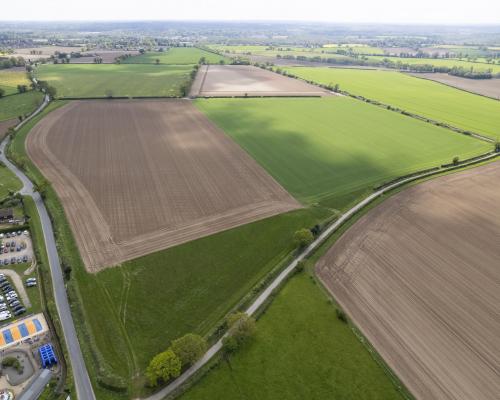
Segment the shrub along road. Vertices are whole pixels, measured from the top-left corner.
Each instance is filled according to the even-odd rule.
[[[20,192],[23,195],[33,198],[39,214],[48,257],[52,280],[55,300],[70,360],[72,368],[76,391],[78,399],[92,400],[96,399],[83,358],[77,337],[73,320],[67,296],[52,226],[47,210],[39,193],[35,191],[33,184],[22,171],[9,161],[5,155],[5,149],[9,139],[7,138],[0,144],[0,160],[23,182],[23,187]],[[38,114],[46,107],[49,101],[47,96],[43,103],[32,115],[17,126],[16,131],[29,120]]]

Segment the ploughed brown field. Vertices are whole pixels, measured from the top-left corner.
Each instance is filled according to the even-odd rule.
[[[500,100],[500,79],[470,79],[454,76],[444,73],[414,73],[410,75],[431,80],[467,91]]]
[[[16,117],[15,119],[11,119],[2,121],[0,121],[0,140],[1,140],[5,137],[7,133],[9,128],[14,126],[17,124],[18,120]]]
[[[376,349],[417,399],[499,400],[500,388],[500,185],[500,162],[428,181],[391,197],[358,220],[316,264],[316,271],[321,280]]]
[[[51,113],[34,127],[27,139],[27,150],[30,157],[54,187],[63,205],[87,269],[92,272],[149,253],[244,224],[298,208],[300,204],[293,198],[246,153],[211,122],[187,100],[147,101],[102,101],[71,102]]]
[[[215,97],[262,96],[319,96],[332,95],[328,91],[302,81],[286,77],[273,72],[249,65],[208,65],[201,67],[193,84],[190,92],[190,96]]]

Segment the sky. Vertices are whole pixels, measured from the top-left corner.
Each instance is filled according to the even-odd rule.
[[[291,20],[341,22],[420,23],[471,24],[500,24],[500,0],[381,0],[203,0],[42,0],[24,0],[20,1],[2,0],[0,7],[0,20],[151,20]]]

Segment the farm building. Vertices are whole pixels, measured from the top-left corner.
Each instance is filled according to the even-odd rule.
[[[49,331],[46,321],[43,314],[36,314],[36,315],[18,320],[0,329],[0,351],[3,351],[12,347],[20,343],[32,343],[33,341],[37,341],[47,336]]]
[[[13,209],[11,208],[7,208],[5,209],[0,209],[0,221],[8,220],[13,218]]]

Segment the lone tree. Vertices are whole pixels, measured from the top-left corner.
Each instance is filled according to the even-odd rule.
[[[207,348],[207,343],[205,339],[198,335],[189,333],[182,337],[173,341],[171,348],[174,353],[178,356],[181,362],[182,366],[192,365],[203,356]]]
[[[160,59],[156,58],[158,59],[155,59],[156,66],[157,65],[161,64],[160,63]]]
[[[111,89],[107,89],[105,92],[106,97],[109,98],[113,98],[114,94],[114,93]]]
[[[0,98],[4,96],[5,94],[5,90],[2,88],[0,88]]]
[[[245,313],[241,312],[231,314],[227,319],[227,324],[229,328],[227,336],[223,340],[223,347],[226,352],[229,353],[235,352],[238,348],[252,337],[254,336],[256,328],[254,319]]]
[[[172,378],[175,378],[179,376],[181,371],[181,362],[179,358],[171,349],[167,349],[166,351],[159,354],[154,357],[147,368],[145,374],[149,382],[150,386],[155,387],[162,382],[166,382]]]
[[[457,156],[455,156],[452,161],[452,162],[454,165],[458,165],[459,161],[459,157]]]
[[[308,229],[304,228],[295,232],[293,239],[294,243],[297,248],[301,249],[309,245],[314,239],[312,232]]]

